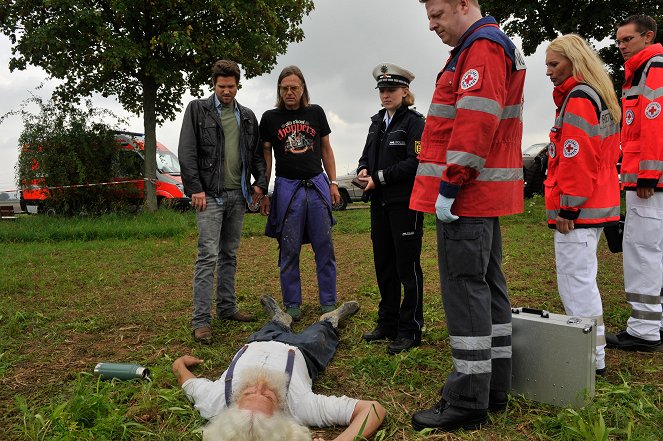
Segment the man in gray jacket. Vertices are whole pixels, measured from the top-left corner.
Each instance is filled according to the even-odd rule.
[[[191,203],[195,209],[199,234],[198,251],[193,280],[193,310],[192,325],[194,339],[202,343],[210,343],[212,338],[211,325],[211,313],[215,266],[217,275],[216,298],[216,318],[240,321],[253,321],[253,316],[237,310],[235,294],[236,251],[239,246],[246,203],[256,205],[267,192],[267,183],[265,177],[265,162],[260,143],[258,122],[253,112],[235,101],[240,77],[239,66],[234,61],[218,60],[212,68],[212,85],[215,92],[208,98],[191,101],[185,112],[180,136],[178,153],[185,193],[191,196]],[[251,174],[256,179],[251,186]]]

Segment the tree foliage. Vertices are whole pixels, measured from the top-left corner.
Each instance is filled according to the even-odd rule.
[[[504,23],[504,31],[512,35],[519,35],[522,39],[523,52],[527,55],[531,55],[541,43],[552,40],[558,36],[569,33],[576,33],[587,39],[597,42],[614,37],[619,22],[631,14],[647,14],[657,21],[659,29],[657,41],[663,41],[663,2],[659,0],[608,0],[604,1],[584,0],[482,0],[481,4],[484,11],[494,16],[500,23]],[[601,49],[599,53],[608,66],[617,89],[620,90],[623,79],[623,60],[616,47],[611,46]]]
[[[136,114],[143,113],[146,139],[146,177],[154,179],[156,167],[156,124],[173,118],[179,110],[182,97],[186,90],[199,97],[202,87],[209,82],[209,67],[219,58],[231,59],[241,64],[248,78],[270,71],[276,62],[277,55],[284,53],[289,43],[302,40],[303,33],[300,27],[303,17],[314,8],[311,0],[17,0],[3,0],[0,6],[0,31],[9,37],[13,46],[10,70],[25,69],[28,64],[39,66],[53,77],[62,80],[55,93],[69,102],[96,92],[106,96],[116,96],[124,108]],[[156,208],[154,186],[150,185],[147,197]]]
[[[21,148],[16,168],[19,187],[25,190],[46,189],[47,198],[43,201],[42,210],[52,210],[58,214],[73,215],[84,211],[88,213],[103,212],[127,206],[130,198],[139,199],[134,185],[106,185],[113,182],[119,176],[129,179],[140,179],[140,169],[128,176],[120,160],[119,149],[111,127],[106,121],[118,119],[107,111],[96,109],[87,101],[85,109],[55,100],[44,102],[39,98],[33,97],[24,102],[22,108],[11,113],[22,116],[24,127],[19,137]],[[28,104],[36,105],[40,112],[34,113],[25,109]]]

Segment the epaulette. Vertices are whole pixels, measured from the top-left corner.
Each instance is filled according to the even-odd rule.
[[[425,119],[425,115],[424,115],[421,113],[414,109],[410,108],[411,109],[408,109],[416,115],[423,119]]]

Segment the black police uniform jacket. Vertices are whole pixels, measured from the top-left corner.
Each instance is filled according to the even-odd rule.
[[[403,105],[394,114],[389,126],[385,131],[384,118],[386,109],[382,109],[372,117],[365,146],[358,165],[357,174],[364,168],[372,178],[376,188],[372,193],[371,198],[380,197],[385,204],[404,202],[409,202],[418,165],[417,155],[420,151],[420,142],[425,120],[422,114]]]

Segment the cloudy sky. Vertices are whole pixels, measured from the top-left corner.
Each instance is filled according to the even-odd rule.
[[[369,124],[369,118],[381,108],[371,71],[380,62],[393,62],[409,69],[417,76],[410,86],[416,97],[416,108],[426,115],[432,95],[435,78],[448,56],[449,50],[434,33],[429,30],[424,6],[415,0],[316,0],[316,9],[303,22],[305,37],[303,42],[291,45],[270,74],[242,82],[243,86],[237,96],[239,102],[253,109],[258,117],[274,105],[278,73],[287,65],[297,64],[305,75],[312,101],[325,109],[332,131],[330,138],[335,154],[339,175],[354,168],[362,150]],[[547,141],[548,131],[553,121],[552,86],[545,74],[544,58],[545,44],[533,55],[526,58],[528,68],[525,93],[523,145]],[[18,107],[41,82],[46,86],[37,93],[47,99],[55,83],[47,80],[46,74],[38,68],[9,72],[10,45],[8,38],[0,35],[0,115]],[[22,129],[21,118],[9,117],[0,127],[0,191],[15,189],[14,169],[18,155],[17,139]],[[157,139],[176,153],[183,108],[192,97],[184,96],[178,118],[157,128]],[[122,115],[122,108],[112,99],[94,98],[95,106],[109,108]],[[132,117],[128,130],[143,132],[142,118]]]

